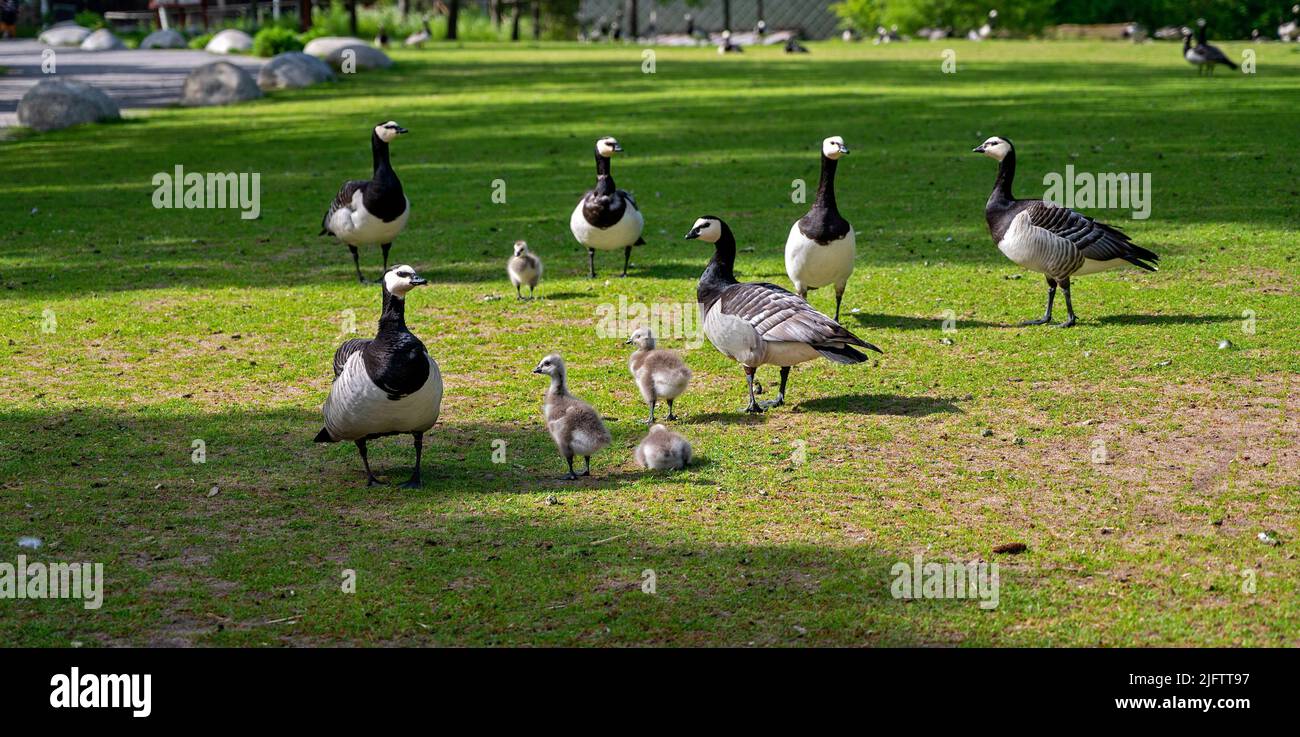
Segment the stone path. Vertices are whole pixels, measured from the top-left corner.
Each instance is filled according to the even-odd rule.
[[[173,104],[179,99],[184,79],[193,68],[215,60],[228,60],[255,75],[265,60],[242,55],[220,55],[194,50],[145,50],[85,51],[75,48],[54,47],[55,76],[42,73],[42,54],[46,46],[32,39],[0,40],[0,108],[0,128],[17,125],[16,111],[19,100],[30,87],[48,76],[91,84],[113,98],[122,109],[157,107]]]

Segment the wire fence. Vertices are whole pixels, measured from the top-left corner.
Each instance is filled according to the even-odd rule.
[[[836,0],[707,0],[691,6],[680,0],[662,1],[646,0],[581,0],[577,21],[584,27],[607,28],[614,22],[627,34],[634,27],[640,36],[659,34],[682,34],[690,32],[749,31],[754,29],[760,19],[765,21],[768,31],[797,31],[803,39],[821,39],[836,35],[840,19],[828,8]],[[636,6],[636,24],[631,23],[631,7]]]

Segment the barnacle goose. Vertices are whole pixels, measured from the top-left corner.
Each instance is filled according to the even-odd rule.
[[[1291,20],[1278,26],[1277,33],[1280,40],[1285,42],[1294,41],[1300,38],[1300,3],[1292,6],[1291,11],[1293,16]]]
[[[422,20],[422,29],[409,35],[404,41],[404,45],[410,47],[414,46],[417,47],[422,45],[431,39],[432,35],[427,15]]]
[[[654,424],[644,439],[637,446],[634,452],[634,458],[639,467],[654,470],[680,470],[689,465],[693,457],[692,449],[689,443],[684,437],[661,424]]]
[[[366,444],[368,440],[395,434],[413,434],[416,454],[414,473],[403,488],[418,488],[421,484],[421,460],[423,436],[438,420],[443,387],[439,368],[420,340],[407,329],[404,317],[406,296],[413,288],[428,283],[408,265],[398,265],[383,276],[383,309],[377,334],[373,339],[352,339],[345,342],[336,351],[333,362],[334,380],[323,408],[325,426],[315,438],[316,442],[355,441],[363,461],[369,486],[379,483],[369,467]]]
[[[790,367],[822,356],[836,363],[851,364],[865,362],[866,356],[852,347],[857,346],[880,352],[879,348],[864,341],[825,315],[815,310],[802,298],[776,285],[768,283],[738,283],[734,276],[736,242],[731,230],[720,218],[705,216],[698,219],[685,237],[715,244],[714,253],[698,283],[697,292],[705,335],[718,350],[744,367],[749,390],[749,402],[745,412],[760,412],[783,403]],[[775,401],[759,404],[754,397],[754,373],[761,364],[781,366],[779,392]]]
[[[1016,162],[1015,148],[1009,140],[995,135],[973,149],[973,153],[981,153],[1000,162],[996,180],[986,205],[986,219],[992,239],[1002,253],[1020,266],[1045,275],[1048,287],[1047,307],[1043,317],[1020,325],[1039,325],[1051,322],[1053,302],[1058,284],[1064,292],[1069,318],[1057,327],[1070,327],[1077,321],[1071,302],[1070,278],[1131,264],[1149,271],[1156,271],[1157,254],[1132,243],[1128,236],[1115,227],[1094,220],[1071,209],[1041,200],[1018,200],[1011,194]]]
[[[529,286],[530,292],[529,300],[533,299],[533,292],[540,280],[543,268],[540,259],[530,251],[526,242],[520,240],[515,242],[513,256],[507,261],[507,273],[517,292],[517,299],[522,301],[521,286],[525,285]]]
[[[1207,25],[1205,19],[1198,19],[1197,44],[1192,46],[1192,34],[1190,29],[1184,29],[1183,33],[1184,37],[1183,56],[1187,61],[1198,68],[1198,76],[1207,73],[1212,77],[1215,65],[1222,64],[1236,71],[1237,66],[1217,47],[1207,43]]]
[[[611,436],[601,417],[590,405],[569,393],[565,363],[559,354],[550,354],[542,359],[532,373],[550,376],[551,383],[545,398],[544,411],[547,429],[568,464],[569,471],[563,478],[569,481],[578,477],[573,468],[573,460],[576,454],[584,457],[584,470],[581,475],[590,476],[590,456],[609,445],[611,441]]]
[[[838,323],[843,294],[848,280],[853,271],[856,253],[854,228],[839,214],[835,197],[834,182],[838,159],[849,153],[841,136],[831,136],[822,141],[820,180],[814,203],[808,212],[791,227],[785,247],[786,270],[799,296],[805,299],[808,290],[834,284],[836,294],[835,319]]]
[[[654,424],[656,404],[661,399],[666,400],[669,412],[667,419],[677,420],[673,407],[675,399],[682,395],[693,375],[680,356],[674,351],[656,348],[654,332],[649,327],[641,327],[633,331],[626,344],[634,344],[637,348],[629,359],[629,369],[639,390],[651,410],[646,424]]]
[[[404,194],[401,183],[391,166],[389,158],[389,142],[408,131],[392,120],[375,127],[372,133],[373,174],[371,180],[351,180],[344,183],[323,218],[320,235],[331,234],[347,244],[352,255],[358,280],[362,283],[366,282],[359,268],[358,246],[381,244],[384,262],[384,271],[388,272],[388,257],[392,242],[405,228],[410,213],[409,200]]]
[[[597,178],[595,187],[581,198],[571,215],[570,225],[571,231],[579,243],[589,250],[589,277],[595,278],[594,259],[596,250],[625,250],[625,261],[622,276],[626,276],[632,247],[646,243],[641,236],[644,224],[642,216],[633,197],[625,191],[617,189],[610,172],[610,160],[613,155],[624,151],[618,141],[612,137],[603,137],[596,142],[595,155]]]

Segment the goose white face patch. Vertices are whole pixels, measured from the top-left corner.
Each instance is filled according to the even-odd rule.
[[[1002,161],[1011,150],[1011,144],[1005,140],[995,136],[988,139],[982,144],[983,154],[998,161]]]
[[[715,243],[721,238],[721,225],[718,220],[709,218],[700,218],[694,224],[692,229],[698,231],[698,239],[710,243]]]
[[[403,297],[418,284],[414,280],[419,278],[413,268],[408,265],[399,265],[389,270],[384,276],[384,283],[389,292],[398,297]]]
[[[608,158],[612,157],[615,153],[621,151],[620,145],[616,139],[612,137],[605,137],[598,140],[596,144],[597,150],[601,156]]]
[[[399,134],[399,130],[400,126],[394,121],[391,120],[378,126],[374,129],[377,136],[386,143],[391,143]]]
[[[837,160],[849,152],[841,136],[832,136],[825,139],[822,144],[822,151],[823,155],[832,160]]]

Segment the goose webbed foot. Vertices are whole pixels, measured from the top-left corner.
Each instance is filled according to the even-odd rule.
[[[383,484],[379,479],[372,474],[368,473],[366,486],[369,487],[379,486]]]
[[[784,405],[784,395],[779,393],[775,400],[759,402],[758,404],[764,409],[770,409]]]
[[[1043,325],[1051,322],[1051,315],[1046,315],[1041,318],[1019,322],[1018,325],[1022,327],[1026,326]]]
[[[673,400],[669,399],[667,404],[669,412],[666,418],[671,421],[675,421],[679,418],[675,414],[673,408]]]
[[[1076,324],[1077,320],[1075,316],[1071,315],[1067,320],[1061,323],[1056,324],[1055,327],[1060,328],[1068,328],[1073,326]]]
[[[765,408],[762,403],[755,401],[751,398],[751,403],[742,410],[747,413],[764,413]]]
[[[579,478],[579,477],[574,471],[570,471],[564,475],[559,479],[563,480],[575,480]]]

